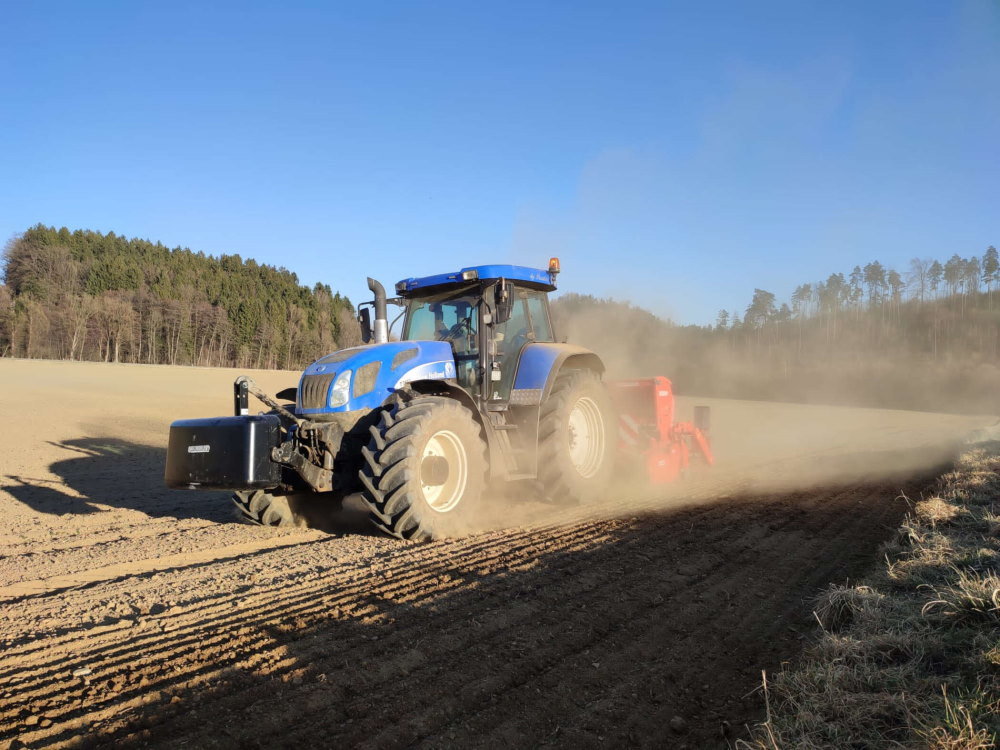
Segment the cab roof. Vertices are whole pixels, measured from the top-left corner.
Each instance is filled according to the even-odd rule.
[[[456,272],[422,277],[412,277],[397,282],[395,289],[397,294],[408,296],[425,291],[437,290],[448,286],[466,284],[472,281],[504,278],[539,290],[548,291],[556,290],[555,275],[546,270],[514,265],[481,265],[463,268]]]

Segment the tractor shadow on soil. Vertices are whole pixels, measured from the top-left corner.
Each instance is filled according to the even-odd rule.
[[[163,482],[166,449],[161,447],[108,438],[85,438],[48,443],[66,452],[66,457],[53,463],[47,468],[63,482],[13,475],[0,476],[0,489],[37,512],[54,515],[84,515],[103,511],[105,506],[138,511],[152,517],[167,517],[177,519],[199,519],[221,523],[237,523],[236,511],[229,499],[231,493],[176,490],[168,489]],[[316,527],[329,533],[376,534],[362,511],[348,502],[343,509],[328,515]]]
[[[763,715],[760,670],[773,671],[798,654],[812,631],[811,599],[826,582],[861,577],[878,559],[879,545],[893,533],[908,507],[899,490],[917,497],[932,477],[906,482],[879,482],[758,497],[743,496],[700,507],[649,513],[628,521],[608,521],[593,541],[594,530],[570,526],[517,534],[505,541],[489,537],[434,543],[438,553],[424,558],[399,555],[391,577],[378,570],[347,588],[297,589],[282,579],[273,584],[271,605],[234,614],[236,622],[254,633],[199,654],[218,671],[210,686],[193,686],[185,672],[155,677],[159,699],[84,740],[84,747],[96,747],[112,738],[118,746],[166,745],[211,733],[214,747],[231,748],[272,744],[311,746],[431,746],[670,747],[727,748]],[[282,654],[281,665],[263,671],[241,667],[250,643],[257,652]]]

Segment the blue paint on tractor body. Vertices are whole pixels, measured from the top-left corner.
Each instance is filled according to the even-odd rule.
[[[525,346],[521,353],[513,386],[514,389],[540,389],[544,387],[552,368],[562,349],[567,345],[555,344],[536,343]]]
[[[401,280],[396,285],[396,292],[405,297],[421,294],[437,288],[474,282],[476,280],[489,280],[503,278],[545,291],[556,290],[555,275],[546,270],[521,266],[499,264],[501,265],[482,265],[463,268],[456,272]],[[468,278],[474,272],[475,276]]]
[[[513,387],[516,390],[544,389],[554,368],[558,367],[561,360],[574,355],[588,355],[593,353],[589,350],[573,344],[560,343],[540,342],[526,345],[521,351]]]
[[[451,346],[448,342],[436,341],[403,341],[374,345],[362,346],[333,353],[314,362],[305,369],[299,383],[299,404],[296,411],[301,415],[332,414],[365,409],[369,410],[381,407],[394,392],[405,383],[414,380],[443,380],[456,378],[456,368]],[[324,399],[325,406],[321,408],[305,408],[301,407],[304,382],[306,377],[332,375]],[[329,407],[330,392],[339,374],[351,369],[350,397],[346,404],[335,407]],[[373,390],[354,396],[354,379],[361,368],[372,363],[380,363]],[[404,359],[393,369],[393,360],[408,350],[415,350],[414,354]]]

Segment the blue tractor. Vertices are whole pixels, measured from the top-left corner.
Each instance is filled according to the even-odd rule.
[[[367,279],[375,299],[358,307],[364,345],[341,350],[320,358],[305,369],[297,386],[270,397],[248,377],[237,378],[234,391],[235,416],[179,421],[171,425],[165,479],[168,487],[235,490],[234,501],[245,520],[265,525],[300,525],[304,505],[332,504],[359,491],[376,526],[397,538],[421,541],[468,531],[488,500],[485,490],[490,483],[529,480],[551,501],[589,502],[604,493],[611,481],[617,443],[617,427],[612,402],[602,381],[604,366],[596,353],[557,340],[546,295],[556,288],[557,258],[545,270],[505,264],[474,266],[452,273],[402,280],[395,286],[396,298],[388,299],[380,282]],[[403,307],[400,340],[390,342],[387,304]],[[270,406],[269,412],[250,415],[249,394]]]

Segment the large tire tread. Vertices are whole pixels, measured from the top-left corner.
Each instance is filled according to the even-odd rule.
[[[235,492],[231,498],[236,508],[240,520],[253,525],[277,527],[299,527],[304,525],[302,521],[296,517],[290,506],[286,497],[273,495],[264,490],[245,491]]]
[[[568,502],[585,503],[593,502],[605,491],[611,480],[614,461],[614,445],[617,435],[613,420],[611,403],[597,375],[589,370],[567,370],[558,374],[548,397],[540,406],[538,442],[538,478],[544,494],[552,501],[562,503]],[[595,479],[585,480],[572,472],[565,455],[565,437],[561,433],[566,429],[565,418],[575,394],[589,388],[593,389],[593,395],[601,401],[605,424],[605,455],[604,464]]]
[[[364,461],[359,476],[363,490],[361,495],[369,510],[372,523],[382,531],[396,538],[413,541],[425,541],[442,536],[441,518],[419,513],[418,506],[423,500],[417,497],[412,486],[416,469],[414,460],[428,421],[448,413],[458,423],[463,423],[477,435],[475,443],[467,446],[471,480],[481,483],[485,468],[485,445],[479,433],[479,428],[470,411],[454,399],[438,396],[426,396],[383,409],[378,424],[371,428],[372,437],[366,450],[362,451]]]
[[[265,490],[237,491],[231,497],[237,511],[238,520],[253,525],[289,528],[310,528],[330,531],[334,531],[336,514],[342,505],[343,496],[332,493],[294,492],[289,494],[276,495]]]

